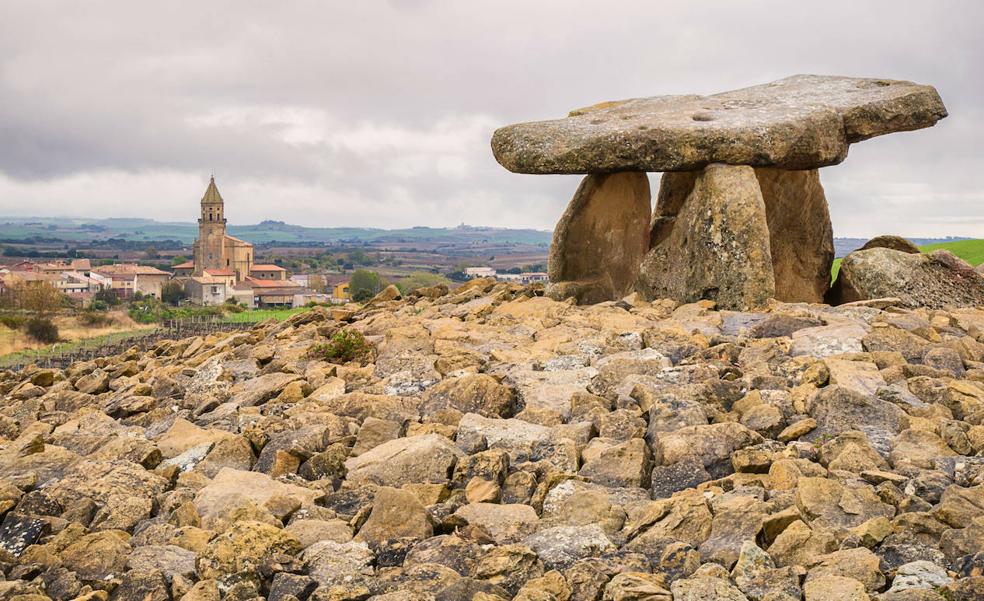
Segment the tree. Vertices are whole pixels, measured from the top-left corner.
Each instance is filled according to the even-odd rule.
[[[162,285],[161,294],[161,300],[166,303],[173,305],[178,305],[183,300],[187,298],[187,294],[184,288],[180,283],[173,281],[168,281]]]
[[[440,284],[451,285],[450,280],[441,275],[427,272],[418,271],[409,274],[397,284],[402,293],[408,293],[419,288],[435,286]]]
[[[185,256],[181,255],[175,255],[171,260],[171,265],[173,266],[178,265],[187,261],[188,260]]]
[[[151,259],[157,259],[160,257],[159,253],[157,249],[154,245],[148,245],[145,250],[146,258]]]
[[[319,275],[310,275],[308,282],[308,287],[318,293],[325,293],[327,289],[327,284],[325,278]]]
[[[8,307],[33,312],[38,318],[44,318],[55,312],[61,308],[66,298],[62,293],[49,282],[42,281],[38,282],[18,282],[8,287],[4,294],[2,305]]]
[[[352,299],[358,302],[363,302],[369,300],[381,291],[388,284],[376,272],[362,269],[358,269],[353,273],[349,283],[349,288]]]

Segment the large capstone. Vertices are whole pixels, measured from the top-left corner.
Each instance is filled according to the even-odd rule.
[[[883,134],[926,128],[948,115],[935,87],[904,81],[811,75],[796,75],[775,82],[709,96],[690,95],[662,96],[605,102],[573,111],[564,119],[517,124],[497,129],[491,143],[497,161],[512,172],[538,174],[597,173],[619,171],[691,171],[713,163],[802,170],[838,164],[846,158],[850,144]]]
[[[641,261],[649,245],[649,229],[651,194],[646,173],[625,172],[623,173],[590,175],[584,178],[555,229],[550,251],[548,273],[551,283],[548,294],[556,298],[576,297],[580,303],[594,303],[621,297],[631,292],[638,274]]]

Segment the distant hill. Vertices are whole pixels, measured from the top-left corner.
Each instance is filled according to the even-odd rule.
[[[264,221],[254,225],[229,225],[228,230],[230,234],[256,244],[279,242],[288,243],[348,243],[355,242],[380,243],[446,242],[451,244],[484,243],[545,245],[550,244],[551,232],[538,230],[463,226],[451,228],[417,227],[391,230],[353,227],[325,228],[299,226],[277,221]],[[51,239],[82,242],[95,240],[120,239],[135,241],[153,241],[172,240],[191,245],[199,232],[197,223],[179,222],[163,222],[146,219],[121,218],[101,219],[31,218],[0,218],[0,241],[12,242]]]

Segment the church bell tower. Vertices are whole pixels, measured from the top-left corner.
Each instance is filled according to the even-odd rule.
[[[224,267],[224,240],[226,236],[226,220],[224,216],[224,202],[219,192],[212,176],[200,204],[199,235],[194,247],[194,275],[201,275],[205,269],[220,269]]]

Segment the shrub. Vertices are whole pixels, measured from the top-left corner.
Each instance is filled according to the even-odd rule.
[[[26,325],[26,329],[29,336],[42,343],[53,343],[59,341],[59,332],[57,327],[50,319],[36,317],[29,320]]]
[[[0,323],[11,329],[15,330],[21,328],[25,323],[27,321],[25,317],[17,315],[2,315],[0,318]]]
[[[102,300],[96,299],[92,301],[90,308],[93,311],[108,311],[108,304]]]
[[[145,324],[153,323],[173,318],[175,312],[170,309],[160,301],[150,295],[139,300],[134,301],[128,310],[128,316],[138,323]]]
[[[333,363],[346,363],[352,361],[358,361],[361,365],[368,362],[374,357],[375,349],[360,332],[353,330],[340,330],[334,334],[330,340],[326,343],[314,345],[311,350],[311,356]]]
[[[80,324],[90,327],[104,326],[112,322],[112,318],[109,316],[94,310],[82,312],[78,317],[78,320]]]
[[[162,285],[161,294],[161,300],[167,304],[176,305],[180,304],[181,301],[187,298],[187,295],[183,286],[177,282],[171,281]]]

